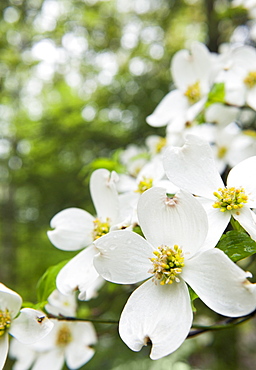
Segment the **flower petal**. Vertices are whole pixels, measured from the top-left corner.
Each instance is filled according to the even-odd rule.
[[[76,323],[72,323],[72,335],[73,341],[67,346],[65,356],[66,354],[66,360],[68,368],[75,369],[80,368],[83,364],[87,363],[93,356],[95,352],[94,348],[89,347],[97,343],[97,338],[95,330],[92,324],[88,322],[78,322]]]
[[[40,353],[40,354],[35,362],[34,366],[33,366],[32,370],[42,370],[49,369],[60,370],[63,368],[64,362],[64,355],[62,351],[58,348],[48,352],[42,353]]]
[[[94,259],[94,265],[99,274],[105,279],[112,282],[123,284],[132,284],[143,280],[150,277],[149,270],[152,266],[150,259],[153,257],[153,247],[143,238],[134,232],[127,230],[120,230],[116,231],[113,231],[98,239],[94,243],[99,252]]]
[[[92,215],[85,211],[81,209],[77,208],[69,208],[60,212],[53,217],[50,224],[50,226],[56,230],[48,231],[47,234],[52,244],[56,247],[62,250],[78,250],[87,246],[93,241],[92,233],[94,225],[93,223],[94,219]]]
[[[20,315],[12,322],[9,332],[12,335],[21,342],[25,344],[32,344],[36,341],[38,341],[43,338],[51,331],[53,327],[53,323],[47,318],[43,312],[29,308],[24,308],[20,311]]]
[[[149,340],[152,342],[151,359],[158,359],[171,353],[177,349],[183,342],[186,338],[190,329],[192,322],[192,312],[188,290],[186,285],[183,281],[169,285],[162,286],[158,284],[157,285],[150,279],[134,291],[128,300],[121,315],[119,325],[119,332],[122,339],[133,351],[139,351]]]
[[[166,245],[171,247],[176,244],[182,249],[184,253],[192,255],[198,251],[202,246],[207,234],[208,226],[206,213],[195,197],[188,193],[181,191],[175,195],[173,199],[167,198],[165,189],[154,187],[142,194],[138,204],[138,215],[139,223],[145,236],[155,249],[162,245]]]
[[[78,289],[82,294],[85,301],[86,299],[86,291],[91,288],[95,281],[99,276],[93,265],[93,258],[98,252],[93,245],[83,250],[69,261],[60,271],[57,276],[56,283],[58,289],[61,293],[66,295],[70,294]]]
[[[256,285],[251,283],[247,280],[248,274],[231,261],[221,250],[215,248],[197,255],[187,261],[182,270],[181,276],[192,288],[198,295],[203,302],[210,308],[220,314],[225,316],[236,317],[246,315],[255,309],[256,295]]]
[[[237,188],[242,187],[245,189],[245,192],[248,196],[248,205],[252,208],[256,207],[256,155],[246,159],[242,161],[232,168],[229,173],[227,179],[227,187],[232,187],[233,186]]]
[[[20,342],[14,338],[13,337],[10,344],[9,357],[16,360],[12,368],[12,370],[25,370],[30,369],[36,357],[36,353],[31,346],[26,345]]]
[[[84,365],[85,364],[94,356],[95,352],[93,348],[85,346],[79,345],[76,343],[72,343],[69,347],[66,352],[66,360],[67,366],[71,369],[77,369]]]
[[[238,211],[232,212],[232,215],[248,233],[253,240],[256,241],[256,225],[255,218],[252,211],[247,207],[245,206]]]
[[[115,172],[110,173],[107,169],[98,169],[93,172],[90,179],[90,191],[91,195],[96,211],[98,217],[105,220],[109,217],[111,224],[115,223],[119,214],[119,206],[118,195],[115,184],[119,178]]]
[[[12,290],[6,287],[4,284],[0,283],[0,310],[5,311],[7,308],[9,312],[12,319],[16,317],[19,311],[22,304],[22,299],[19,294],[18,294]]]
[[[207,198],[214,199],[213,192],[219,188],[224,186],[223,182],[217,170],[212,150],[209,144],[205,140],[193,135],[187,135],[184,147],[168,147],[163,154],[163,161],[166,174],[170,181],[180,188],[197,195],[203,196]]]
[[[215,247],[226,228],[230,220],[231,216],[231,215],[229,211],[225,212],[221,212],[219,208],[215,208],[212,206],[214,202],[212,200],[200,197],[197,198],[197,199],[203,207],[206,212],[208,219],[209,228],[208,229],[208,233],[204,243],[203,250]]]
[[[174,119],[175,117],[188,109],[188,105],[187,100],[183,94],[178,90],[173,90],[166,95],[160,102],[152,114],[146,118],[147,123],[151,126],[155,127],[159,127],[167,125],[170,121]]]
[[[0,370],[2,370],[4,367],[6,361],[7,355],[8,354],[9,342],[8,333],[6,333],[1,337],[0,338]]]

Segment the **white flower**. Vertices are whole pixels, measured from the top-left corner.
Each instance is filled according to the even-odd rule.
[[[209,219],[209,232],[206,244],[216,245],[220,237],[226,228],[232,215],[250,235],[252,239],[256,240],[256,225],[252,217],[252,212],[249,208],[255,208],[256,204],[256,156],[248,158],[236,165],[229,173],[227,179],[227,186],[225,186],[217,170],[212,150],[209,144],[201,138],[192,135],[188,135],[185,145],[181,148],[175,147],[170,147],[166,149],[163,159],[167,177],[177,186],[198,196],[197,198],[205,208]]]
[[[80,290],[79,299],[84,300],[88,300],[96,295],[97,291],[102,285],[103,281],[95,270],[92,262],[96,249],[92,246],[92,242],[106,233],[119,221],[119,202],[118,195],[115,184],[118,175],[114,172],[110,173],[107,169],[99,169],[93,172],[90,181],[90,191],[97,215],[96,218],[86,211],[78,208],[69,208],[62,211],[55,215],[51,221],[51,227],[55,229],[47,232],[50,240],[57,248],[65,250],[76,250],[87,247],[83,250],[64,266],[57,277],[57,287],[60,292],[64,294],[69,294],[78,289]]]
[[[32,343],[45,337],[52,329],[53,325],[42,312],[29,308],[25,308],[21,309],[22,299],[18,294],[1,283],[0,284],[0,369],[3,369],[7,356],[9,345],[8,333],[19,340],[21,342],[27,344]]]
[[[46,311],[51,314],[57,316],[61,315],[66,316],[72,316],[72,317],[76,316],[77,302],[75,294],[65,295],[61,294],[56,288],[50,295],[47,300],[48,302],[45,306]]]
[[[255,309],[255,286],[245,279],[248,275],[230,260],[222,251],[212,248],[200,254],[207,232],[207,217],[202,207],[192,195],[182,191],[172,199],[166,197],[165,189],[155,187],[142,194],[138,206],[138,216],[141,227],[146,239],[135,233],[127,230],[114,231],[96,241],[95,245],[99,252],[94,261],[96,269],[105,279],[115,283],[126,284],[132,284],[149,279],[134,291],[128,300],[121,315],[119,326],[120,335],[124,342],[134,351],[138,351],[149,342],[152,343],[150,358],[158,359],[169,354],[177,349],[187,337],[192,321],[192,312],[187,282],[207,306],[221,314],[234,317],[247,314]]]
[[[202,109],[207,99],[207,95],[209,92],[213,82],[214,60],[206,46],[198,42],[194,42],[191,46],[191,55],[188,50],[181,50],[176,53],[172,59],[171,68],[174,83],[177,89],[168,93],[159,104],[153,113],[147,117],[147,123],[152,126],[156,127],[168,125],[168,131],[182,131],[186,122],[191,122]]]
[[[77,369],[89,361],[94,355],[95,351],[91,346],[97,344],[97,339],[93,324],[86,322],[74,322],[51,320],[54,326],[51,332],[42,340],[33,345],[28,346],[13,340],[11,343],[11,348],[10,353],[12,358],[17,359],[13,369],[14,370],[27,370],[31,367],[31,370],[43,370],[47,369],[54,370],[62,370],[65,361],[69,369]]]
[[[227,103],[239,106],[243,106],[246,102],[252,109],[256,110],[256,52],[254,48],[250,46],[242,46],[231,51],[229,56],[230,60],[230,66],[222,71],[219,75],[217,79],[220,82],[225,82],[225,99]]]

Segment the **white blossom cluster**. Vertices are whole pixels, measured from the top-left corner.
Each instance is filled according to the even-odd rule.
[[[48,237],[54,246],[63,250],[80,252],[59,271],[56,282],[59,293],[55,292],[56,300],[46,311],[69,316],[75,316],[74,308],[63,312],[64,304],[60,307],[58,302],[79,290],[78,300],[89,300],[97,295],[105,280],[119,284],[138,284],[122,311],[119,323],[119,332],[122,339],[132,350],[138,351],[145,345],[152,344],[150,359],[159,359],[173,352],[184,342],[191,328],[193,317],[189,286],[211,310],[228,317],[245,316],[256,309],[256,286],[247,279],[253,276],[244,271],[216,246],[231,220],[238,222],[252,240],[256,241],[256,176],[256,136],[253,130],[256,114],[256,51],[252,46],[225,47],[220,54],[212,53],[202,43],[196,42],[191,45],[191,50],[179,50],[171,61],[171,71],[175,89],[169,92],[147,119],[147,123],[154,127],[166,126],[166,137],[148,136],[143,149],[133,144],[123,151],[120,160],[125,168],[124,173],[111,172],[106,169],[98,169],[92,173],[90,181],[90,193],[96,211],[94,216],[81,208],[68,208],[53,216]],[[64,361],[71,370],[80,367],[92,358],[97,339],[93,326],[87,322],[64,322],[51,319],[52,330],[40,341],[31,345],[12,341],[11,356],[17,360],[13,370],[44,370],[49,362],[53,370],[61,369]],[[16,317],[19,307],[12,310],[12,303],[20,300],[16,294],[2,287],[0,294],[1,313],[10,312],[11,324],[0,328],[5,334],[8,330],[15,338],[15,324],[22,316]],[[228,171],[225,185],[221,176]],[[3,303],[6,297],[11,306]]]

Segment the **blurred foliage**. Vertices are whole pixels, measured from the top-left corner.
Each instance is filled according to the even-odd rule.
[[[146,124],[145,119],[169,90],[171,78],[169,66],[172,55],[178,50],[189,45],[194,40],[205,42],[213,50],[217,50],[219,43],[227,41],[234,27],[244,22],[246,15],[243,9],[229,12],[228,1],[177,0],[1,0],[0,5],[0,195],[1,216],[0,231],[1,243],[0,256],[1,260],[0,281],[21,294],[25,301],[36,301],[36,284],[47,268],[73,256],[74,252],[63,252],[53,247],[46,236],[50,220],[58,211],[71,206],[80,207],[94,213],[88,187],[89,177],[94,169],[102,166],[111,169],[118,165],[115,152],[132,143],[142,144],[149,134],[164,134],[164,129],[153,129]],[[131,352],[118,337],[117,325],[96,324],[100,339],[95,356],[84,368],[123,370],[128,369],[173,370],[202,369],[253,369],[247,360],[246,366],[239,348],[238,331],[205,335],[188,341],[174,354],[156,362],[147,359],[149,349],[145,348],[139,353]],[[81,309],[96,317],[118,319],[132,287],[121,287],[107,283],[101,290],[99,297],[87,303],[81,303]],[[10,360],[5,369],[12,368]],[[196,312],[205,312],[204,307]]]

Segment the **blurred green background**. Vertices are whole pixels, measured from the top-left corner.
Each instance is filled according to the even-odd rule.
[[[106,157],[112,158],[117,149],[124,149],[130,142],[142,145],[149,134],[165,134],[165,128],[153,129],[146,124],[145,119],[171,87],[170,62],[172,55],[179,49],[188,47],[194,39],[206,43],[211,51],[217,51],[219,44],[228,40],[236,26],[246,21],[246,12],[229,9],[229,0],[105,0],[1,0],[0,39],[0,198],[1,208],[0,237],[0,281],[20,294],[24,301],[36,302],[36,283],[48,267],[73,256],[73,252],[62,252],[51,245],[46,236],[50,220],[55,214],[66,207],[75,206],[94,212],[88,188],[90,174],[94,168],[91,163],[97,158]],[[255,323],[251,321],[241,327],[216,333],[208,333],[194,339],[187,340],[179,351],[163,359],[155,362],[148,359],[148,347],[138,353],[131,352],[119,339],[116,325],[96,325],[99,335],[99,343],[96,348],[96,356],[83,368],[93,370],[138,370],[187,370],[191,369],[232,370],[255,369]],[[105,284],[97,299],[81,304],[81,309],[93,316],[118,320],[121,310],[133,288]],[[205,315],[206,320],[219,320],[197,301],[198,315]],[[12,363],[9,359],[4,369],[12,369]]]

